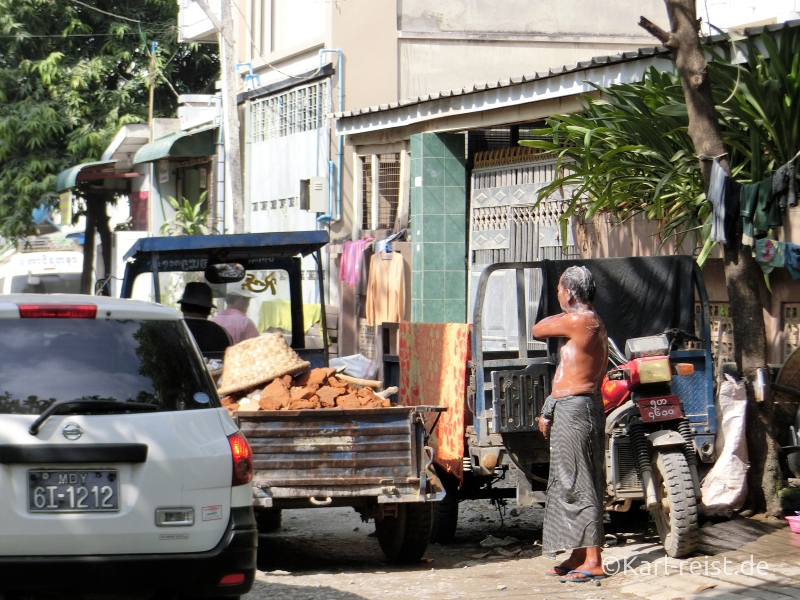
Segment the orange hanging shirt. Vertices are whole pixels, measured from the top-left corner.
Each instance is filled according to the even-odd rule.
[[[402,255],[398,252],[375,253],[371,258],[365,308],[367,326],[381,325],[384,322],[402,322],[405,308],[404,261]]]

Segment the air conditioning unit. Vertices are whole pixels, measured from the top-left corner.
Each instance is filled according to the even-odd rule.
[[[300,208],[311,212],[322,213],[327,213],[329,209],[329,190],[328,179],[325,177],[312,177],[312,178],[300,180]]]

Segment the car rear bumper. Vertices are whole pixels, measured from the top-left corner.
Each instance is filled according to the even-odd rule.
[[[165,591],[187,596],[224,595],[240,596],[251,590],[255,576],[258,536],[252,507],[233,507],[228,528],[220,543],[211,551],[200,553],[174,554],[47,556],[0,557],[0,591],[56,592],[65,593],[158,591]],[[222,577],[242,573],[243,581],[234,584],[220,585]]]

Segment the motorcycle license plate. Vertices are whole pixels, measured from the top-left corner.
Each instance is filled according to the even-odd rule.
[[[683,415],[679,399],[677,395],[667,395],[664,396],[648,398],[640,398],[637,402],[643,422],[648,423],[672,420],[683,418]]]

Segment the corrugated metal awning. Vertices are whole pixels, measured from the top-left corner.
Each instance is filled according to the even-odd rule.
[[[176,158],[195,158],[215,155],[215,147],[214,149],[216,125],[210,125],[191,131],[180,131],[171,133],[142,146],[136,153],[133,160],[134,165],[163,159]]]
[[[107,160],[105,161],[89,162],[73,166],[60,172],[57,177],[56,191],[60,193],[76,186],[77,182],[83,180],[104,178],[100,176],[105,172],[113,176],[113,169],[109,170],[105,168],[119,162],[116,160]]]

